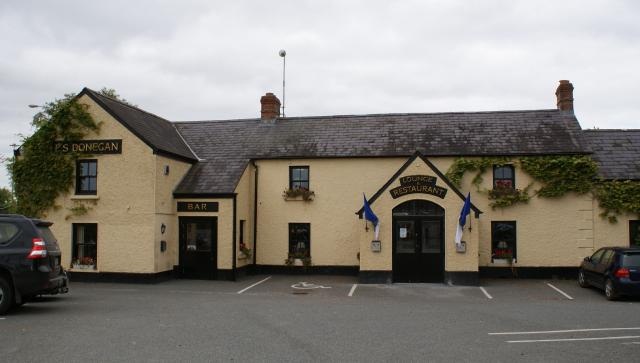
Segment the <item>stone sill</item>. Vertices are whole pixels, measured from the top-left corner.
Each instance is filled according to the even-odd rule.
[[[100,199],[98,195],[74,195],[69,198],[72,200],[98,200]]]
[[[95,273],[99,273],[99,270],[92,268],[94,267],[86,268],[73,268],[73,267],[68,269],[65,271],[74,272],[80,272]]]
[[[309,198],[311,199],[304,200],[302,196],[297,196],[299,197],[284,197],[284,200],[287,201],[295,201],[310,202],[314,200],[314,197]]]

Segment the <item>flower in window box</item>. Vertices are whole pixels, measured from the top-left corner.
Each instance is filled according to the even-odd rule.
[[[247,258],[251,258],[252,250],[246,246],[247,245],[243,242],[242,241],[239,245],[239,249],[241,253],[243,253],[246,257]]]
[[[311,258],[308,252],[299,252],[295,253],[289,253],[287,258],[285,260],[285,265],[290,266],[296,265],[295,264],[296,259],[301,261],[303,266],[307,267],[311,266]]]
[[[314,199],[315,194],[314,192],[306,188],[302,187],[297,187],[295,188],[288,188],[283,192],[283,196],[285,199],[290,198],[302,197],[302,199],[306,201],[310,201]]]
[[[91,268],[95,269],[96,267],[96,259],[86,256],[87,257],[83,257],[73,260],[70,268],[85,269]]]

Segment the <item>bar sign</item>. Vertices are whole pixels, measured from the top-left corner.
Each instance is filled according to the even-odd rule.
[[[180,212],[218,212],[218,202],[208,202],[194,201],[192,202],[177,202],[177,211]]]

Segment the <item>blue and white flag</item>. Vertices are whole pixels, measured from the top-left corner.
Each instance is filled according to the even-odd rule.
[[[374,226],[374,232],[375,240],[378,240],[379,232],[379,220],[378,218],[372,210],[363,192],[364,203],[363,212],[365,220],[367,220],[371,222]]]
[[[471,205],[470,198],[470,194],[469,192],[466,198],[462,209],[460,213],[459,222],[457,228],[455,239],[456,246],[460,246],[462,238],[464,225],[466,224],[466,219],[470,212]]]

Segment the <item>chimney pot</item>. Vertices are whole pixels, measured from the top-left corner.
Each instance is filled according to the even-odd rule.
[[[557,108],[561,111],[568,111],[573,112],[574,108],[573,107],[573,102],[574,100],[573,95],[573,91],[574,87],[569,80],[560,80],[556,91],[557,101]]]
[[[280,116],[280,108],[281,104],[279,100],[273,93],[269,92],[262,96],[260,100],[261,104],[261,117],[262,121],[273,121]]]

